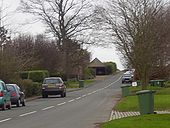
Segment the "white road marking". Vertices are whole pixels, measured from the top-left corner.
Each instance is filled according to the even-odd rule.
[[[77,97],[76,99],[78,100],[82,98],[83,97]]]
[[[55,107],[56,106],[51,106],[47,107],[42,109],[44,111]]]
[[[29,112],[24,114],[18,115],[21,117],[33,114],[37,112],[38,111],[31,111],[33,112]]]
[[[68,101],[69,103],[75,101],[75,99],[71,99],[73,100]]]
[[[86,95],[91,95],[93,93],[89,93]]]
[[[99,89],[90,93],[86,94],[89,95],[93,94],[99,91],[101,91],[105,89],[110,87],[111,86],[115,83],[119,81],[122,77],[119,77],[118,79],[107,86]]]
[[[59,106],[66,104],[66,102],[62,102],[64,103],[56,104]]]
[[[82,97],[86,97],[88,95],[82,95]]]
[[[12,119],[13,118],[6,118],[8,119],[0,120],[0,123],[8,121]]]
[[[95,91],[93,91],[92,94],[97,92],[97,90]]]

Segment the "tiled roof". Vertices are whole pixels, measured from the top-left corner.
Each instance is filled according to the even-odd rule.
[[[88,67],[94,67],[92,68],[99,67],[105,67],[105,63],[104,65],[99,59],[95,58],[89,65]]]

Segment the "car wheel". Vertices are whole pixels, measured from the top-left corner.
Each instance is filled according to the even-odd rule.
[[[64,92],[64,97],[66,97],[66,92]]]
[[[21,102],[20,99],[19,99],[16,104],[17,107],[20,107]]]
[[[62,92],[61,95],[61,97],[64,97],[64,92]]]
[[[5,110],[6,109],[6,105],[5,102],[2,106],[2,110]]]
[[[11,109],[11,101],[7,107],[9,109]]]
[[[26,106],[25,103],[25,98],[22,103],[22,106]]]
[[[48,98],[48,95],[43,93],[42,96],[42,98]]]

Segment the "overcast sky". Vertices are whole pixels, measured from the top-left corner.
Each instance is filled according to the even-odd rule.
[[[23,33],[27,33],[38,34],[43,32],[44,31],[43,24],[40,23],[40,22],[32,24],[26,25],[23,24],[27,23],[30,19],[30,22],[32,17],[31,17],[28,15],[21,14],[17,13],[11,13],[16,10],[19,4],[20,0],[4,0],[0,0],[0,6],[2,5],[2,1],[3,1],[3,8],[7,8],[4,12],[3,10],[4,16],[7,12],[8,16],[4,20],[3,24],[7,25],[8,28],[12,29],[12,33],[23,32]],[[123,69],[123,67],[120,61],[119,56],[115,51],[115,48],[112,47],[112,48],[108,46],[107,48],[97,47],[92,47],[88,49],[92,54],[92,60],[97,57],[97,58],[103,62],[106,62],[111,61],[116,62],[117,65],[119,69]]]

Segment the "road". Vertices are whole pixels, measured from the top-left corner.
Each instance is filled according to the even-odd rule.
[[[121,83],[120,79],[121,73],[114,76],[110,76],[102,81],[98,82],[92,86],[76,91],[67,93],[67,98],[61,98],[57,96],[51,96],[48,98],[42,98],[27,102],[26,107],[19,107],[21,108],[14,107],[10,110],[0,111],[0,128],[94,128],[97,123],[108,121],[111,110],[113,106],[114,101],[113,100],[116,95],[120,93],[120,87]]]

